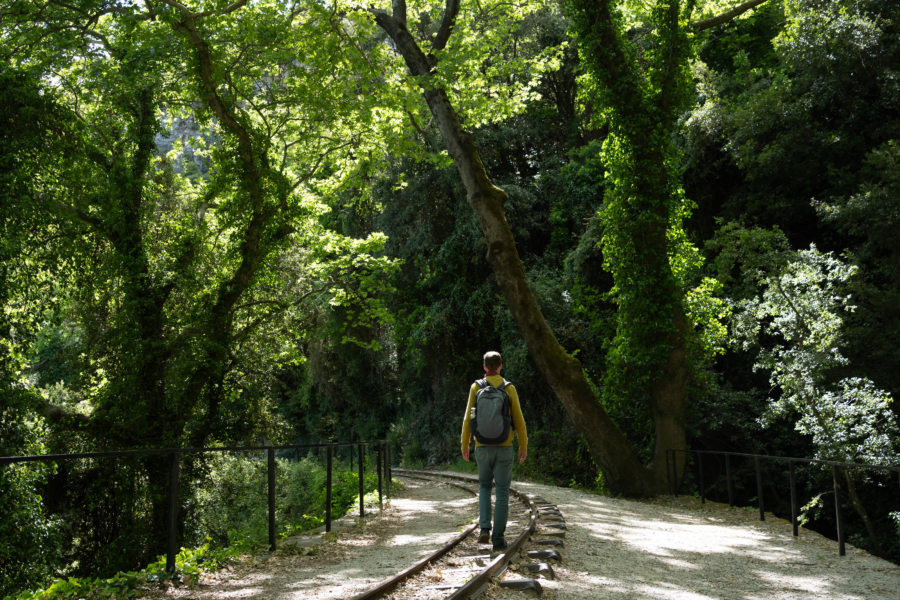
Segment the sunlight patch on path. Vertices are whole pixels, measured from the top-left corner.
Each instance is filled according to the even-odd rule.
[[[562,563],[555,567],[557,580],[542,582],[548,598],[563,600],[896,600],[900,597],[900,567],[848,546],[848,556],[838,557],[836,543],[813,532],[802,530],[799,539],[792,536],[790,524],[769,514],[761,523],[756,512],[708,503],[704,505],[685,498],[641,502],[589,494],[579,491],[517,482],[516,486],[546,498],[561,509],[568,527]],[[495,589],[490,599],[504,600],[515,597]]]

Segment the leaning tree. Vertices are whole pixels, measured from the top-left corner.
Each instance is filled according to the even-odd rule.
[[[617,306],[617,332],[609,353],[607,374],[600,393],[587,378],[577,358],[563,348],[543,316],[525,274],[503,207],[508,194],[491,182],[472,137],[452,102],[448,83],[437,76],[460,19],[461,0],[447,0],[436,29],[411,28],[405,0],[393,0],[391,10],[373,9],[375,21],[387,34],[422,93],[467,192],[467,201],[477,217],[488,247],[487,258],[532,359],[587,442],[610,490],[629,495],[649,495],[665,490],[667,474],[666,450],[686,448],[687,387],[690,381],[694,327],[686,298],[685,270],[693,252],[680,226],[688,210],[677,167],[678,152],[673,142],[679,117],[690,99],[688,63],[693,51],[692,37],[695,32],[724,23],[765,1],[751,0],[721,15],[691,24],[695,2],[658,0],[646,15],[640,36],[628,30],[620,9],[611,0],[569,1],[567,5],[590,82],[588,93],[597,101],[610,132],[603,148],[608,174],[608,192],[602,212],[604,223],[603,249],[606,265],[615,280],[611,297]],[[651,459],[645,465],[635,447],[604,409],[599,397],[635,407],[651,416],[655,435]],[[519,8],[481,2],[477,10],[494,15]]]

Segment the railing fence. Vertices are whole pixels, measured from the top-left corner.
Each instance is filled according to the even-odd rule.
[[[752,458],[754,467],[756,491],[760,520],[765,520],[764,483],[760,460],[783,462],[788,463],[792,530],[795,537],[799,535],[799,500],[797,488],[796,464],[816,464],[831,467],[835,502],[834,503],[836,530],[839,555],[844,557],[846,545],[844,519],[840,499],[841,484],[840,479],[840,470],[845,468],[862,469],[874,471],[888,471],[896,473],[900,485],[900,466],[875,465],[814,459],[707,450],[691,450],[667,449],[666,454],[668,490],[674,495],[678,496],[683,478],[678,479],[677,453],[695,456],[695,462],[699,495],[702,503],[706,501],[706,485],[704,480],[703,455],[724,456],[727,494],[730,507],[735,505],[735,492],[731,461],[732,457]]]
[[[276,451],[322,449],[326,451],[326,474],[325,531],[330,533],[332,526],[332,484],[333,458],[336,450],[343,447],[350,448],[350,466],[352,470],[353,447],[357,448],[357,457],[359,488],[359,516],[365,516],[364,501],[365,447],[375,447],[379,506],[383,510],[384,497],[390,498],[391,480],[390,447],[386,439],[373,441],[347,442],[293,445],[190,448],[174,448],[45,455],[0,457],[0,465],[31,462],[61,462],[69,460],[116,458],[120,457],[169,456],[168,509],[168,526],[166,556],[166,570],[171,574],[175,569],[175,560],[178,549],[178,499],[181,476],[181,455],[220,452],[266,452],[267,460],[268,541],[270,551],[276,548],[276,517],[275,513],[276,483]]]

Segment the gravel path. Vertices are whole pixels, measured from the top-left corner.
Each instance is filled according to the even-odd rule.
[[[570,489],[517,482],[513,486],[557,504],[566,519],[568,530],[561,564],[554,566],[556,580],[542,580],[544,598],[565,600],[598,599],[625,600],[898,600],[900,596],[900,567],[847,545],[847,556],[838,557],[836,542],[802,529],[799,538],[792,537],[790,524],[769,514],[762,523],[755,512],[683,497],[666,497],[647,502],[605,497]],[[281,551],[267,561],[245,562],[227,572],[205,577],[192,588],[181,586],[150,595],[144,599],[230,600],[236,598],[276,600],[349,598],[430,553],[439,543],[455,536],[464,526],[475,521],[477,507],[472,497],[457,489],[408,481],[406,489],[392,500],[392,506],[383,514],[326,537],[311,550]],[[494,586],[481,597],[493,600],[522,600],[523,594]]]
[[[544,598],[572,600],[588,599],[719,600],[898,600],[900,596],[900,567],[848,545],[845,557],[838,556],[836,542],[802,528],[798,539],[792,536],[790,523],[767,513],[765,521],[760,521],[758,511],[739,509],[685,497],[663,497],[653,501],[636,501],[593,495],[570,489],[518,483],[514,486],[557,504],[567,521],[568,530],[561,564],[555,568],[557,580],[541,582],[545,590]],[[518,595],[498,588],[486,594],[490,599],[522,598]]]

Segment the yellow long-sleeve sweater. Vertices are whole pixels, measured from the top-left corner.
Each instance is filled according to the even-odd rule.
[[[518,439],[519,453],[527,451],[528,436],[527,431],[518,396],[517,391],[513,384],[509,384],[505,389],[510,399],[511,414],[514,426],[511,430],[508,439],[497,446],[511,446],[515,435]],[[474,382],[470,389],[466,409],[464,415],[461,437],[461,448],[464,453],[469,450],[472,435],[470,421],[470,416],[475,405],[476,393],[480,389],[478,383]],[[505,379],[499,375],[490,375],[486,377],[491,385],[498,386],[502,384]],[[476,446],[484,445],[476,440]]]

